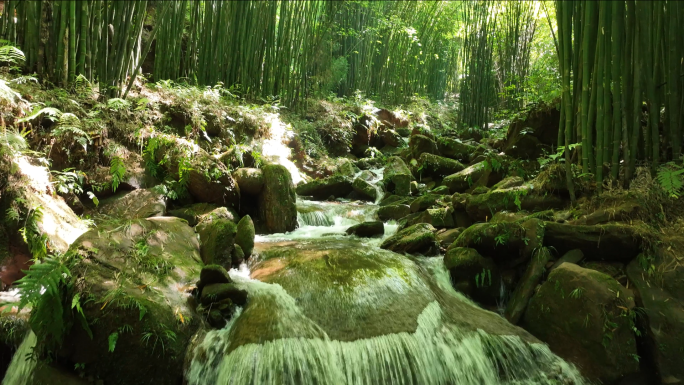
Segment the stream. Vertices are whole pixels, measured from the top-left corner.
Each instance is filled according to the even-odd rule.
[[[189,385],[299,384],[585,384],[577,370],[556,356],[525,331],[510,324],[497,314],[482,309],[453,289],[441,257],[410,257],[380,249],[381,240],[397,232],[397,224],[386,223],[384,238],[359,238],[343,233],[350,225],[376,219],[377,205],[346,202],[318,202],[297,200],[299,228],[291,233],[257,236],[255,249],[258,255],[249,266],[231,270],[233,280],[250,294],[248,304],[238,311],[224,329],[208,331],[194,348],[186,377]]]

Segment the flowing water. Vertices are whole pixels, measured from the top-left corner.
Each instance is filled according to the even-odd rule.
[[[31,379],[35,366],[36,368],[37,361],[30,358],[37,343],[37,337],[33,332],[29,332],[26,336],[14,355],[6,372],[6,374],[2,382],[2,385],[24,385]]]
[[[300,227],[291,233],[257,236],[256,247],[258,254],[249,269],[231,270],[232,279],[249,294],[248,304],[237,312],[225,328],[208,332],[190,354],[192,359],[185,377],[190,385],[303,384],[585,384],[576,369],[551,353],[548,348],[523,330],[510,324],[497,314],[482,309],[453,289],[441,257],[410,257],[379,249],[380,239],[363,239],[343,235],[347,227],[363,221],[376,220],[377,205],[345,202],[321,202],[299,201],[298,206]],[[385,238],[396,231],[397,225],[385,224]]]

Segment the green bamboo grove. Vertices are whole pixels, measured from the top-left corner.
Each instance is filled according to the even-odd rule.
[[[279,96],[284,105],[295,106],[313,95],[323,96],[335,91],[339,96],[352,95],[357,89],[384,102],[401,103],[416,95],[439,99],[462,92],[465,123],[480,127],[489,115],[472,106],[485,105],[487,110],[511,106],[509,100],[516,100],[529,62],[529,42],[534,33],[534,21],[531,16],[532,2],[508,7],[509,2],[393,1],[374,2],[317,0],[261,1],[180,0],[176,1],[48,0],[5,1],[0,26],[0,37],[22,48],[26,54],[26,68],[59,85],[67,85],[81,76],[100,85],[101,93],[108,97],[125,95],[142,68],[151,73],[152,80],[171,79],[199,85],[223,84],[255,97]],[[501,22],[488,21],[487,12],[502,12]],[[493,41],[498,35],[502,41],[494,48]],[[485,32],[484,42],[480,30]]]
[[[570,151],[571,145],[577,143],[576,159],[585,174],[594,174],[599,190],[606,180],[625,182],[631,179],[638,164],[648,164],[654,169],[664,162],[673,160],[681,163],[682,129],[682,82],[684,54],[684,45],[678,29],[684,21],[684,7],[678,1],[557,1],[556,6],[562,87],[562,115],[558,143],[565,146],[566,165],[569,169],[574,154]]]

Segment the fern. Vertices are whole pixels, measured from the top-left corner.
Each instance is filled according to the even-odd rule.
[[[110,174],[112,178],[112,190],[115,192],[119,185],[124,180],[124,176],[126,171],[125,165],[122,158],[116,156],[111,159],[110,165]]]
[[[63,257],[56,256],[54,257],[47,257],[42,261],[34,263],[26,272],[26,276],[17,281],[21,299],[18,306],[19,311],[29,305],[33,310],[30,317],[31,327],[37,335],[43,337],[52,336],[56,342],[60,342],[64,332],[64,322],[63,318],[64,310],[61,291],[61,286],[67,283],[67,280],[71,275]]]
[[[42,207],[38,206],[32,210],[30,210],[26,217],[25,224],[19,231],[22,236],[23,240],[27,245],[35,260],[39,260],[47,256],[47,242],[48,240],[47,235],[43,234],[39,227],[38,223],[42,217]]]
[[[91,141],[90,135],[81,128],[81,122],[77,116],[71,113],[63,113],[60,117],[58,127],[51,134],[56,137],[69,135],[72,136],[74,140],[83,146],[84,150],[87,150],[87,146]]]
[[[0,132],[0,156],[6,155],[10,155],[15,153],[19,153],[25,151],[28,147],[25,137],[29,132],[21,132],[21,133],[11,130],[4,130]]]
[[[130,102],[120,98],[112,98],[107,101],[107,107],[111,110],[116,111],[125,110],[130,108]]]
[[[51,107],[47,107],[41,108],[36,107],[31,114],[23,118],[18,119],[17,122],[20,123],[30,121],[35,119],[43,115],[48,119],[52,121],[58,121],[62,113],[59,109]]]
[[[145,167],[150,173],[153,177],[159,177],[160,172],[160,168],[156,160],[156,151],[159,147],[160,143],[158,138],[152,136],[149,140],[143,152],[143,156],[145,160]]]
[[[0,62],[7,63],[11,65],[23,65],[26,59],[24,53],[19,49],[13,46],[9,45],[4,46],[0,47]]]
[[[669,162],[659,168],[656,177],[658,183],[668,196],[677,200],[681,195],[684,188],[684,167],[677,165],[673,162]]]

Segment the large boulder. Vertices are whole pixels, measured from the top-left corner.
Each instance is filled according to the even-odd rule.
[[[552,256],[550,252],[547,248],[543,247],[534,252],[528,263],[528,265],[520,280],[507,305],[504,315],[512,324],[517,324],[522,316],[535,289],[542,278],[546,270],[546,266]]]
[[[473,225],[462,232],[451,247],[466,247],[475,249],[483,256],[493,258],[498,265],[507,268],[516,266],[529,260],[535,250],[544,244],[544,222],[537,219],[529,219],[522,222],[481,223]]]
[[[437,251],[437,247],[434,234],[435,228],[429,224],[424,223],[420,223],[401,230],[396,234],[388,238],[381,244],[381,248],[400,253],[414,253],[429,254]]]
[[[597,271],[583,268],[574,264],[564,263],[550,273],[548,279],[531,299],[522,320],[522,326],[538,338],[547,343],[554,352],[567,360],[576,364],[585,376],[592,380],[610,384],[624,378],[628,378],[639,370],[636,341],[634,333],[635,325],[634,301],[631,293],[611,277]]]
[[[443,229],[436,233],[436,240],[442,248],[446,248],[455,241],[464,229],[462,228],[455,228],[453,229]]]
[[[388,192],[392,192],[397,195],[402,196],[407,196],[411,195],[410,184],[413,178],[411,172],[404,161],[400,158],[396,156],[388,157],[383,176],[383,182]]]
[[[66,255],[76,261],[71,269],[71,295],[77,295],[92,338],[77,319],[67,323],[65,342],[56,353],[60,360],[84,364],[84,374],[108,383],[117,384],[129,383],[142,384],[179,383],[183,382],[183,357],[191,338],[201,325],[189,303],[189,289],[199,276],[201,266],[200,247],[193,230],[182,220],[171,216],[128,221],[123,224],[119,221],[100,223],[98,228],[87,232],[76,240]],[[78,316],[75,310],[63,312],[63,317]],[[37,314],[49,309],[32,309]],[[67,305],[73,306],[70,298]]]
[[[450,274],[453,285],[459,291],[471,297],[475,300],[483,304],[490,305],[495,305],[497,300],[499,300],[501,280],[497,266],[491,258],[482,257],[475,249],[469,248],[456,247],[447,251],[444,258],[444,265]]]
[[[119,219],[132,219],[164,216],[166,212],[166,200],[164,195],[156,188],[150,189],[140,189],[110,197],[101,201],[98,207],[98,212],[105,215]]]
[[[239,246],[244,254],[247,258],[251,255],[254,248],[255,229],[254,224],[250,216],[246,215],[237,224],[235,240],[235,244]]]
[[[201,253],[202,261],[206,264],[218,264],[230,269],[232,263],[232,257],[233,247],[237,230],[237,227],[234,222],[221,218],[216,218],[209,216],[204,218],[195,228],[199,236],[201,244]]]
[[[445,198],[447,199],[450,197],[444,197],[443,195],[429,194],[421,196],[412,201],[410,205],[411,211],[413,213],[425,210],[444,200]]]
[[[348,177],[341,175],[336,175],[331,177],[315,180],[307,183],[299,184],[296,188],[296,193],[301,196],[310,196],[316,199],[322,200],[331,196],[338,197],[343,197],[353,191],[352,182]]]
[[[256,168],[239,168],[231,174],[236,181],[242,194],[257,195],[263,190],[264,183],[263,170]]]
[[[483,194],[471,195],[466,201],[466,211],[471,218],[476,221],[484,221],[492,218],[493,214],[504,210],[511,211],[518,211],[523,210],[531,212],[563,208],[567,203],[555,195],[549,194],[543,195],[536,192],[528,185],[492,190]]]
[[[349,235],[355,235],[359,237],[369,237],[380,236],[384,235],[384,224],[380,221],[375,221],[371,222],[365,222],[352,226],[345,231]]]
[[[449,158],[456,159],[463,162],[470,162],[470,155],[475,151],[476,147],[462,142],[457,139],[449,138],[441,138],[437,141],[439,152],[444,156]]]
[[[187,221],[190,226],[195,226],[206,216],[211,216],[215,218],[221,218],[229,220],[236,223],[239,221],[239,216],[233,209],[226,207],[217,207],[216,205],[205,203],[198,203],[176,209],[169,210],[167,215],[181,218]]]
[[[419,223],[426,223],[431,225],[436,228],[453,228],[455,225],[453,215],[453,209],[450,207],[442,207],[440,208],[429,209],[411,215],[402,220],[402,227],[409,226]]]
[[[148,140],[158,143],[155,150],[155,159],[159,167],[163,167],[166,173],[178,179],[181,174],[187,175],[187,190],[190,195],[197,202],[211,203],[222,206],[228,205],[234,207],[238,207],[240,200],[240,191],[238,185],[231,175],[227,167],[201,148],[183,138],[178,138],[164,134],[157,134],[158,136]]]
[[[375,202],[377,198],[377,189],[371,184],[364,180],[360,178],[356,178],[352,184],[353,189],[362,199],[370,201]]]
[[[629,225],[616,223],[612,224],[590,226],[565,224],[552,222],[546,222],[545,245],[554,247],[560,255],[574,249],[580,249],[588,260],[625,261],[631,261],[640,253],[642,238],[636,228]]]
[[[449,189],[453,193],[460,193],[464,192],[484,178],[488,177],[490,172],[484,161],[480,162],[463,169],[463,170],[448,176],[444,178],[443,182]]]
[[[666,246],[657,247],[652,255],[642,254],[628,265],[626,271],[631,284],[635,290],[637,304],[643,311],[640,328],[646,341],[644,353],[648,356],[644,358],[654,363],[661,384],[677,384],[684,383],[684,332],[684,267],[682,263],[684,256],[684,241],[680,238]]]
[[[283,165],[265,165],[263,169],[265,183],[262,191],[259,197],[259,206],[260,216],[266,231],[270,233],[281,233],[294,230],[297,226],[296,194],[289,171]]]
[[[25,156],[18,156],[12,159],[12,170],[0,170],[0,182],[9,177],[3,191],[0,191],[0,212],[10,234],[26,224],[22,222],[9,220],[5,216],[8,208],[19,201],[23,201],[21,210],[40,215],[34,215],[39,232],[47,237],[49,250],[62,253],[66,252],[70,244],[89,229],[87,223],[77,216],[62,197],[54,193],[53,185],[50,183],[51,177],[50,171],[34,160]]]
[[[420,172],[422,176],[441,177],[447,176],[461,171],[465,168],[459,161],[428,153],[423,153],[420,157],[418,161],[420,165]]]
[[[560,118],[560,112],[555,106],[547,105],[542,105],[530,111],[527,115],[520,118],[511,123],[508,129],[506,141],[503,146],[503,151],[507,154],[516,158],[535,159],[542,154],[544,148],[552,150],[554,145],[557,141]]]
[[[410,214],[411,213],[410,206],[403,204],[393,204],[391,205],[383,206],[379,208],[377,213],[380,220],[384,221],[391,220],[398,220]]]
[[[436,142],[432,139],[424,135],[419,134],[411,136],[409,143],[409,147],[411,151],[412,158],[418,159],[423,153],[434,154],[438,154],[439,152]]]

